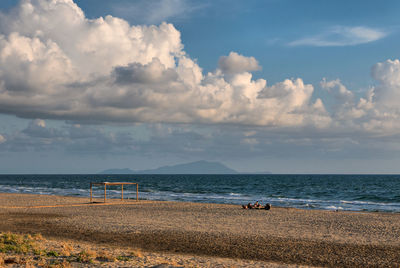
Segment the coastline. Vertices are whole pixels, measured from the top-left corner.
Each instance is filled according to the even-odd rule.
[[[23,194],[10,194],[0,193],[0,218],[6,219],[0,222],[0,232],[40,233],[47,238],[80,241],[87,243],[102,244],[113,247],[134,247],[145,251],[225,258],[287,264],[317,266],[376,266],[387,267],[400,265],[400,213],[330,211],[272,207],[271,211],[259,210],[244,210],[236,205],[158,201],[125,201],[121,204],[120,200],[115,199],[104,205],[100,203],[88,204],[89,198]]]
[[[126,175],[66,175],[0,175],[2,193],[21,193],[88,197],[90,182],[101,181],[117,181],[136,182],[140,184],[140,197],[147,200],[163,200],[183,202],[219,203],[242,205],[258,200],[262,203],[268,202],[274,206],[307,209],[338,210],[345,211],[363,211],[400,212],[400,204],[396,194],[397,190],[400,190],[399,176],[364,176],[314,175],[264,175],[260,176],[239,175],[150,175],[132,176]],[[120,187],[109,187],[108,194],[117,199],[120,194]],[[137,193],[135,187],[126,187],[123,192],[132,197]],[[94,192],[96,196],[102,196],[102,187],[95,187]],[[360,188],[356,185],[365,185]]]

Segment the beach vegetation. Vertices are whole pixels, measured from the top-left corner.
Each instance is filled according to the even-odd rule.
[[[71,266],[71,265],[68,261],[64,259],[63,260],[55,259],[57,260],[52,260],[48,263],[44,266],[46,267],[51,268],[70,268]]]
[[[143,253],[139,250],[134,250],[130,252],[130,255],[133,257],[139,258],[143,258]]]
[[[70,256],[74,249],[70,244],[66,243],[62,243],[61,246],[60,254],[67,257]]]
[[[0,236],[0,252],[5,253],[19,253],[26,254],[38,249],[38,247],[33,238],[29,235],[22,235],[10,233],[1,233]]]
[[[36,241],[41,241],[45,240],[41,234],[40,233],[36,233],[31,235],[29,233],[27,236]]]
[[[47,260],[45,258],[41,257],[37,258],[39,259],[34,259],[36,260],[35,265],[39,267],[46,267],[48,264]]]
[[[26,267],[44,266],[45,267],[70,267],[68,262],[65,258],[59,259],[62,255],[57,251],[52,249],[50,250],[42,248],[38,241],[42,241],[45,239],[39,234],[33,234],[35,235],[28,234],[24,235],[12,233],[0,233],[0,267],[5,264],[15,264],[22,265]],[[15,253],[17,256],[13,256]],[[3,257],[7,255],[7,258]]]
[[[47,251],[46,254],[48,257],[59,257],[60,255],[61,254],[56,251],[52,250],[51,251]]]
[[[108,252],[103,250],[104,251],[100,251],[97,255],[96,260],[103,262],[114,262],[117,258],[118,260],[118,257],[116,258]]]
[[[18,265],[26,268],[32,268],[36,267],[32,259],[28,258],[26,260],[25,258],[22,262],[21,260],[18,264],[20,264]]]
[[[84,250],[82,250],[82,251],[78,253],[76,260],[77,262],[86,263],[93,263],[93,262],[96,257],[96,252],[92,250],[88,249]]]
[[[8,233],[0,233],[0,267],[6,266],[19,267],[34,267],[69,268],[72,266],[102,266],[109,262],[109,266],[113,266],[118,264],[110,264],[113,262],[124,262],[129,266],[133,263],[143,263],[144,255],[140,249],[136,249],[130,248],[122,251],[108,248],[104,248],[85,246],[69,241],[57,241],[45,239],[41,235]]]
[[[38,259],[40,259],[40,256],[46,256],[46,250],[39,248],[34,248],[33,250],[32,248],[32,253],[37,256],[39,256]]]
[[[119,261],[130,261],[132,258],[132,256],[124,256],[120,255],[122,256],[118,256],[117,259]]]

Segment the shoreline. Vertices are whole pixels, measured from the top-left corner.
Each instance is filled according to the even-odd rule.
[[[118,175],[74,175],[68,174],[62,175],[28,175],[0,175],[1,185],[1,192],[16,193],[66,195],[87,197],[89,193],[89,186],[91,182],[101,182],[108,181],[122,182],[122,181],[139,183],[140,197],[149,200],[162,200],[209,203],[246,204],[257,200],[270,203],[274,206],[323,210],[356,211],[400,213],[400,203],[396,196],[396,190],[399,185],[398,177],[385,175],[381,177],[362,175],[351,175],[347,178],[340,175],[306,175],[298,174],[277,176],[279,175],[263,176],[259,178],[245,175],[241,176],[219,175],[212,176],[208,175],[158,175],[142,174],[142,176]],[[120,187],[109,187],[108,195],[118,198]],[[126,187],[126,195],[133,197],[136,191],[135,187]],[[95,187],[93,189],[97,196],[101,195],[102,187]]]
[[[112,199],[108,205],[88,204],[90,198],[56,196],[50,195],[11,194],[0,193],[0,217],[7,220],[0,223],[0,232],[40,233],[49,238],[68,239],[112,246],[128,247],[133,246],[149,252],[172,252],[176,254],[187,254],[197,256],[208,256],[300,265],[323,266],[391,266],[400,265],[400,214],[384,212],[360,212],[316,210],[307,210],[292,208],[273,207],[271,211],[261,210],[245,210],[237,205],[229,205],[209,203],[195,203],[168,201],[126,201],[122,203]],[[42,207],[29,207],[25,205],[41,205]],[[81,206],[72,206],[78,202]]]
[[[396,214],[400,214],[400,211],[390,211],[368,210],[353,210],[335,209],[337,210],[332,209],[312,208],[302,208],[287,206],[278,206],[274,205],[273,208],[286,209],[292,209],[304,211],[317,211],[338,212],[361,213],[369,213],[390,214],[388,215]],[[139,195],[139,202],[161,202],[182,203],[205,204],[225,205],[230,206],[236,206],[240,207],[246,203],[246,202],[240,204],[230,203],[206,202],[183,201],[175,200],[160,200],[144,199],[140,199]],[[18,193],[0,192],[0,195],[4,194],[9,195],[15,195],[38,196],[49,196],[67,198],[73,198],[85,200],[90,200],[90,197],[79,196],[65,195],[48,194],[26,193]],[[113,202],[114,203],[121,199],[119,198],[107,197],[107,201]],[[92,203],[103,203],[103,197],[93,198],[93,200],[98,200]],[[125,199],[125,197],[123,202],[130,201],[134,200],[134,198]],[[81,204],[86,204],[85,202]],[[1,204],[0,208],[2,208]]]

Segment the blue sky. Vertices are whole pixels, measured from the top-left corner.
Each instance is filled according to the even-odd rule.
[[[185,3],[188,7],[180,13],[173,14],[169,17],[148,21],[145,13],[138,12],[140,16],[130,11],[145,1],[106,1],[85,0],[76,2],[86,13],[88,17],[94,18],[108,14],[123,18],[134,24],[153,23],[158,24],[164,19],[169,22],[173,23],[182,34],[182,41],[185,46],[185,50],[207,71],[215,69],[219,57],[233,51],[249,56],[255,56],[264,69],[254,75],[266,78],[273,83],[277,82],[289,77],[300,77],[309,82],[318,83],[322,77],[333,79],[339,78],[359,88],[369,86],[372,80],[369,76],[371,66],[375,63],[398,56],[399,28],[398,12],[400,8],[400,3],[396,1],[293,1],[285,0],[253,1],[165,1],[172,3]],[[386,37],[374,42],[357,45],[331,46],[324,47],[308,46],[288,46],[287,44],[295,40],[324,33],[337,26],[350,27],[362,26],[378,29],[388,33]]]
[[[93,0],[29,0],[19,1],[2,0],[0,6],[0,74],[0,173],[94,173],[107,168],[125,168],[140,169],[204,159],[222,162],[239,171],[270,171],[278,173],[397,173],[400,159],[398,142],[400,117],[397,104],[400,100],[399,21],[400,1],[301,1],[277,0],[265,1],[117,0],[113,1]]]

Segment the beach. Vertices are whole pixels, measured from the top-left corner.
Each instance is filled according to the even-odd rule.
[[[0,232],[27,233],[39,233],[49,239],[70,241],[112,248],[132,248],[155,254],[173,254],[182,258],[176,265],[185,266],[185,258],[192,261],[190,265],[195,265],[198,257],[198,266],[217,266],[218,260],[221,267],[236,266],[240,267],[253,266],[268,266],[291,265],[345,267],[363,266],[396,267],[400,266],[400,213],[330,211],[272,207],[271,211],[261,210],[245,210],[237,205],[159,201],[109,200],[104,205],[99,198],[97,203],[89,204],[89,198],[23,194],[0,194]],[[203,258],[216,260],[215,265],[202,261]]]

